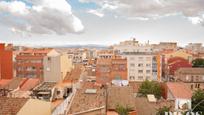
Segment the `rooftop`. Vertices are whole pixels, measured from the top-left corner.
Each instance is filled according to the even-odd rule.
[[[178,82],[168,82],[167,85],[167,87],[175,98],[178,98],[191,99],[192,95],[192,92],[190,88],[186,85],[184,84],[186,83]]]
[[[75,65],[74,69],[69,73],[67,75],[64,79],[64,81],[69,81],[73,82],[78,81],[82,72],[82,66],[80,65]]]
[[[24,105],[27,101],[29,99],[21,98],[14,98],[0,97],[0,115],[16,115],[19,111]]]
[[[71,114],[75,113],[89,110],[103,107],[104,105],[105,107],[105,90],[101,88],[95,84],[91,82],[87,83],[86,83],[82,85],[81,89],[78,89],[73,99],[73,103],[72,101],[71,106],[69,113]],[[96,93],[86,93],[84,92],[88,89],[97,89]]]
[[[18,88],[20,85],[26,81],[26,78],[24,78],[16,77],[12,79],[8,84],[4,86],[5,88],[13,90]]]
[[[113,110],[115,109],[118,104],[120,105],[127,106],[133,109],[134,111],[135,109],[134,97],[133,88],[130,86],[125,86],[121,87],[117,86],[109,86],[107,90],[108,95],[107,99],[108,97],[108,109]]]
[[[23,51],[19,52],[22,54],[27,53],[25,54],[29,53],[33,54],[37,53],[42,54],[46,54],[52,50],[53,49],[48,48],[44,49],[45,48],[41,49],[27,49]]]
[[[135,107],[138,114],[139,115],[155,115],[157,111],[157,109],[158,109],[165,106],[170,107],[173,107],[174,103],[173,101],[160,100],[156,102],[158,103],[153,103],[149,102],[147,98],[145,97],[136,97],[135,100]],[[172,109],[174,108],[170,108]]]
[[[149,52],[124,52],[123,55],[157,55],[155,53]]]
[[[28,91],[32,89],[37,86],[40,82],[40,79],[34,78],[29,78],[22,86],[21,84],[20,90],[24,91]]]

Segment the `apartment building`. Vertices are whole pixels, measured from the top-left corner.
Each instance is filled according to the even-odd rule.
[[[178,69],[175,73],[175,78],[177,81],[181,81],[191,85],[192,90],[193,89],[196,88],[200,88],[200,86],[204,84],[204,68],[182,68]]]
[[[140,52],[126,52],[128,53],[123,53],[123,57],[127,58],[128,77],[128,80],[131,81],[137,81],[152,80],[156,80],[160,81],[161,79],[161,60],[160,55],[152,54],[154,53]]]
[[[37,78],[43,79],[43,58],[53,49],[28,49],[21,51],[16,57],[16,76],[19,77]]]
[[[7,47],[4,43],[0,43],[0,79],[12,79],[13,77],[13,60],[12,62],[13,57],[12,53],[13,53],[12,49],[12,45],[10,44],[7,45]]]
[[[108,59],[99,59],[97,60],[96,69],[96,81],[99,83],[106,84],[104,83],[109,83],[113,80],[127,80],[127,59],[120,58],[118,57],[114,57],[116,58]]]
[[[185,48],[194,52],[199,52],[204,50],[204,46],[203,48],[202,43],[189,43]]]
[[[36,78],[40,78],[40,79],[45,81],[46,82],[55,82],[63,80],[64,77],[66,76],[67,72],[71,71],[72,67],[72,63],[71,62],[68,58],[68,55],[64,54],[65,53],[60,53],[53,49],[26,49],[28,50],[21,51],[16,57],[16,76],[19,77]]]
[[[113,58],[114,54],[114,51],[112,50],[100,50],[98,51],[97,52],[97,58],[102,59],[109,59]]]

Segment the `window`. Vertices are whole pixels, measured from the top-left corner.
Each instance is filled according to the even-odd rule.
[[[134,80],[136,78],[134,76],[130,76],[130,80]]]
[[[138,78],[139,80],[143,80],[143,76],[138,76]]]
[[[146,70],[147,75],[148,74],[151,73],[151,70]]]
[[[130,60],[135,60],[135,58],[134,57],[130,57]]]
[[[146,61],[151,61],[151,57],[146,57]]]
[[[135,70],[134,69],[130,69],[130,72],[134,72]]]
[[[135,67],[135,65],[136,64],[132,63],[131,62],[130,67]]]
[[[186,80],[188,81],[189,80],[189,76],[187,74],[186,76]]]
[[[196,76],[196,81],[199,81],[199,76]]]
[[[139,66],[137,67],[143,67],[143,64],[141,63],[137,65]]]
[[[146,76],[146,79],[149,80],[150,80],[150,76]]]
[[[146,67],[151,67],[151,64],[146,64]]]
[[[48,61],[51,61],[51,57],[48,57]]]
[[[119,66],[119,70],[125,71],[123,70],[127,69],[124,67],[126,66],[122,64],[120,65]]]
[[[140,57],[137,59],[142,60],[143,60],[143,57]]]
[[[138,73],[143,73],[143,70],[138,70]]]

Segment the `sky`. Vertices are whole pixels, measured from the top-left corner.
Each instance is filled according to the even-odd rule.
[[[112,45],[121,41],[128,40],[134,37],[135,38],[143,43],[150,41],[150,43],[167,42],[177,42],[182,46],[192,42],[192,43],[196,43],[200,42],[204,44],[204,0],[0,0],[0,42],[12,43],[18,45],[41,46],[53,46],[80,44],[89,44]]]

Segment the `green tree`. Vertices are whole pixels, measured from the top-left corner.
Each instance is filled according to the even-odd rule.
[[[201,59],[199,58],[192,61],[192,66],[195,67],[204,67],[204,59]]]
[[[157,109],[157,111],[156,115],[166,115],[165,112],[170,112],[170,109],[171,107],[164,106],[164,107]]]
[[[128,114],[131,110],[132,109],[128,107],[124,107],[120,105],[117,105],[116,110],[116,112],[120,115],[128,115]]]
[[[192,111],[196,112],[201,111],[204,115],[204,91],[200,89],[198,90],[197,90],[193,93],[192,100],[192,109],[195,109]]]
[[[159,83],[154,81],[150,81],[146,80],[147,81],[144,81],[141,85],[139,89],[139,94],[140,92],[143,96],[147,96],[149,94],[154,94],[157,99],[159,99],[160,98],[162,94],[162,90],[160,84]]]

